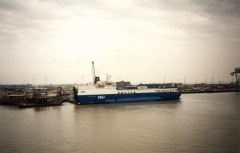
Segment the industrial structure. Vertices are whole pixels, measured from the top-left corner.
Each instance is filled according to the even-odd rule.
[[[131,86],[131,83],[130,82],[120,81],[121,82],[116,82],[116,85],[117,89],[124,89],[124,87],[129,86]]]
[[[240,79],[240,67],[236,68],[235,67],[235,71],[230,73],[231,75],[236,77],[236,86],[239,87]]]
[[[100,77],[96,76],[95,73],[94,61],[92,61],[92,75],[93,79],[93,83],[95,86],[97,82],[100,81]]]

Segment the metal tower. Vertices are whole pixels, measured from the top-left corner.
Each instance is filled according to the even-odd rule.
[[[95,75],[95,71],[94,62],[92,60],[92,75],[93,79],[93,83],[95,86],[97,82],[100,81],[100,77],[99,77]]]
[[[235,67],[235,71],[230,73],[233,77],[235,74],[236,80],[236,86],[239,87],[240,79],[240,67],[236,68]]]
[[[94,61],[92,61],[92,74],[93,80],[93,84],[95,84],[95,76],[96,78],[95,73]]]

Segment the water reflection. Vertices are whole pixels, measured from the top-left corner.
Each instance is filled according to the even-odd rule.
[[[16,110],[20,109],[16,106],[14,105],[8,105],[0,104],[0,111],[2,109],[3,110],[7,109],[11,110],[11,109],[15,110],[18,109]]]
[[[34,109],[35,112],[47,111],[54,110],[59,110],[60,111],[62,106],[49,106],[45,107],[35,107],[31,109]],[[30,109],[28,108],[23,108],[26,109]]]

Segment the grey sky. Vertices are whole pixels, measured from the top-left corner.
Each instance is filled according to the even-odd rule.
[[[215,81],[231,81],[230,73],[236,67],[240,67],[240,0],[234,0],[124,0],[120,1],[108,0],[90,0],[86,1],[66,0],[27,0],[23,1],[15,0],[0,0],[0,83],[24,83],[24,80],[31,84],[34,77],[36,83],[44,83],[47,76],[49,83],[81,83],[81,76],[84,76],[84,82],[90,82],[92,79],[91,68],[91,61],[95,61],[96,73],[104,80],[107,73],[111,74],[113,81],[125,80],[137,83],[142,82],[163,82],[163,77],[168,82],[177,81],[182,83],[185,76],[187,82],[204,82],[206,79],[209,83],[213,76]]]

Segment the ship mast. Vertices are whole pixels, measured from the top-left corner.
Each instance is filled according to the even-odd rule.
[[[92,61],[92,74],[93,80],[93,84],[95,84],[95,72],[94,61]]]

